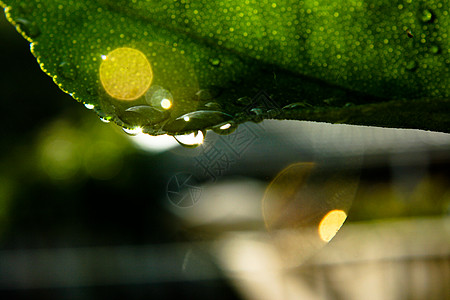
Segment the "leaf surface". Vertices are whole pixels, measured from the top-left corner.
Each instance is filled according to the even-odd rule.
[[[101,118],[112,121],[126,128],[140,127],[144,132],[154,135],[167,133],[172,135],[210,129],[220,132],[224,124],[257,121],[267,118],[306,120],[390,127],[414,128],[450,132],[449,19],[449,1],[396,1],[384,0],[260,1],[161,0],[143,1],[113,0],[2,0],[7,17],[31,43],[31,49],[41,67],[62,89],[90,108],[94,108]]]

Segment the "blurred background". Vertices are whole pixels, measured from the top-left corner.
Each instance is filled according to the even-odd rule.
[[[242,125],[230,136],[219,136],[209,131],[203,145],[194,149],[183,148],[171,137],[129,136],[115,125],[102,123],[96,115],[64,93],[40,69],[26,42],[0,14],[0,54],[3,59],[0,76],[3,109],[0,142],[0,298],[6,299],[164,299],[173,297],[205,299],[450,299],[450,135],[425,131],[389,129],[292,121],[267,121]]]

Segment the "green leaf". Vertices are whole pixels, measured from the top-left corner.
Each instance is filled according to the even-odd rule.
[[[414,128],[450,132],[449,19],[449,1],[334,0],[306,1],[289,0],[271,1],[150,0],[146,1],[108,0],[2,0],[9,21],[31,42],[31,51],[36,56],[41,67],[62,89],[90,108],[94,108],[100,117],[130,129],[140,127],[144,132],[154,135],[167,133],[172,135],[211,129],[216,131],[247,121],[259,121],[265,118],[292,119],[391,127]]]

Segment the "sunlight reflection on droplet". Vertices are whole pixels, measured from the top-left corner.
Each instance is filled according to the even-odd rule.
[[[184,121],[189,122],[190,121],[190,117],[189,116],[185,116],[184,119]]]
[[[341,227],[345,221],[347,217],[347,215],[344,211],[340,210],[332,210],[325,215],[321,221],[319,225],[318,230],[320,237],[323,241],[328,242],[334,237]]]
[[[195,133],[195,132],[188,134],[184,135],[180,135],[174,136],[175,140],[180,144],[185,147],[196,147],[200,145],[204,142],[204,135],[202,131],[199,131]]]
[[[91,104],[85,103],[84,105],[87,109],[91,110],[94,109],[95,106]]]
[[[134,136],[139,135],[141,135],[143,133],[143,129],[140,127],[137,127],[133,128],[122,128],[122,129],[126,134]]]
[[[232,126],[230,125],[232,124],[229,123],[225,124],[221,126],[220,127],[221,130],[225,130],[230,128]]]
[[[161,102],[161,107],[164,109],[170,109],[172,105],[172,102],[168,99],[163,99]]]

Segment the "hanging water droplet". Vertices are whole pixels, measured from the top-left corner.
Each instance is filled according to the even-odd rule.
[[[411,61],[406,64],[406,68],[407,70],[412,72],[416,70],[417,70],[418,66],[418,63],[415,61]]]
[[[152,86],[147,92],[145,95],[146,102],[153,107],[160,110],[167,110],[173,107],[173,95],[167,90],[159,86]]]
[[[427,9],[424,9],[421,13],[421,14],[420,18],[422,22],[426,23],[430,23],[434,21],[434,16],[431,10]]]
[[[248,97],[240,97],[242,98],[238,98],[236,101],[239,105],[244,106],[250,105],[252,102],[252,98]]]
[[[119,113],[119,117],[124,123],[131,124],[154,124],[159,123],[168,118],[169,114],[165,112],[158,110],[150,106],[144,105],[137,106],[133,106],[126,109],[124,113]]]
[[[101,116],[100,119],[103,123],[110,123],[110,121],[111,117],[107,117],[103,118]]]
[[[15,21],[20,30],[26,34],[29,38],[35,38],[41,34],[40,30],[36,23],[37,22],[26,20],[28,19],[21,18],[17,18]]]
[[[95,108],[96,107],[92,104],[86,103],[84,103],[84,105],[87,109],[91,110]]]
[[[131,136],[135,136],[143,133],[143,131],[141,127],[135,127],[133,128],[122,128],[123,131],[127,134]]]
[[[181,145],[188,148],[193,148],[197,147],[203,143],[204,141],[205,136],[202,131],[199,130],[199,131],[184,135],[178,135],[174,136],[175,140]]]
[[[75,80],[77,76],[77,72],[76,67],[71,63],[66,61],[62,61],[58,66],[58,71],[64,79],[65,78],[71,80]]]
[[[172,121],[165,124],[163,129],[170,132],[191,131],[202,129],[226,122],[227,121],[232,119],[231,115],[218,111],[201,110],[188,113],[181,116]]]
[[[219,58],[210,58],[209,60],[210,64],[216,67],[219,66],[221,62]]]
[[[204,106],[208,108],[213,109],[220,110],[221,108],[220,104],[219,104],[215,102],[209,102],[204,105]]]

